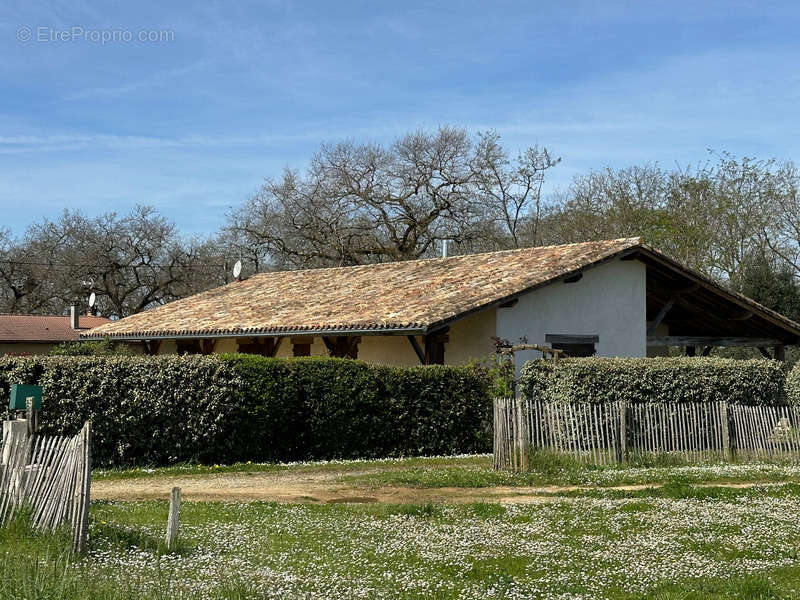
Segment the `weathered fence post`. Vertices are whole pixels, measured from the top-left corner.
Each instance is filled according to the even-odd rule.
[[[181,502],[181,489],[178,487],[173,487],[171,493],[167,526],[166,539],[166,547],[169,552],[173,549],[177,540],[179,525],[179,518]]]
[[[7,464],[11,457],[12,450],[15,448],[12,442],[22,436],[27,436],[27,420],[16,419],[14,420],[7,420],[3,422],[3,439],[4,441],[2,455],[2,463]]]
[[[28,436],[33,436],[38,432],[39,426],[39,412],[35,407],[35,397],[26,397],[26,412],[27,430]]]
[[[627,462],[627,422],[626,418],[627,408],[627,403],[624,401],[619,401],[617,404],[619,412],[619,430],[617,450],[617,462],[622,463]]]
[[[723,460],[730,460],[732,457],[731,452],[730,435],[728,411],[727,401],[721,401],[719,405],[719,415],[721,429],[722,443],[722,448]]]
[[[73,545],[76,552],[83,553],[86,549],[89,515],[91,476],[91,423],[87,421],[81,431],[80,436],[78,457],[79,465],[77,473],[74,495],[75,518],[73,524]]]
[[[517,442],[516,443],[516,450],[519,458],[518,467],[521,472],[527,471],[528,465],[528,453],[529,441],[527,433],[527,423],[525,405],[525,398],[517,396],[515,399],[516,408],[515,413]]]

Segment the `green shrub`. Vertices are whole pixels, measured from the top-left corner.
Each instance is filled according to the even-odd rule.
[[[493,397],[508,397],[514,395],[514,381],[515,371],[513,361],[506,355],[496,353],[481,359],[474,359],[468,363],[468,366],[483,370],[489,381],[490,393]]]
[[[98,341],[72,341],[64,342],[53,347],[49,354],[53,356],[130,356],[138,354],[128,344],[112,342],[110,339],[106,338]]]
[[[785,386],[788,403],[794,405],[800,405],[800,363],[797,363],[786,376]]]
[[[784,387],[785,371],[781,362],[770,360],[742,360],[694,357],[675,358],[578,358],[560,360],[557,366],[551,361],[529,361],[523,366],[519,387],[526,396],[550,401],[573,402],[610,402],[614,401],[639,402],[701,402],[726,401],[730,403],[764,405],[778,405],[787,402]]]
[[[193,356],[130,357],[102,356],[0,358],[0,392],[7,400],[9,383],[35,383],[43,386],[42,428],[45,433],[75,433],[86,419],[92,420],[94,433],[93,460],[99,466],[159,465],[192,461],[208,463],[374,457],[486,451],[491,446],[487,428],[491,413],[487,379],[479,369],[437,366],[404,368],[370,365],[359,361],[326,358],[272,359],[247,355]]]
[[[491,411],[487,381],[479,369],[439,366],[415,367],[390,367],[343,359],[317,358],[293,359],[267,359],[250,355],[228,355],[222,358],[233,366],[239,381],[245,382],[249,404],[248,415],[258,415],[251,423],[253,440],[263,440],[268,435],[274,440],[275,452],[287,458],[374,457],[398,455],[427,455],[488,450],[490,446],[487,432]]]

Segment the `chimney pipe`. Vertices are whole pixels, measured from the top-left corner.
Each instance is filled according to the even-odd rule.
[[[444,258],[448,257],[448,246],[449,240],[445,239],[443,240],[442,241],[442,257]]]
[[[78,308],[76,304],[72,304],[70,307],[70,323],[72,329],[79,329],[79,317]]]

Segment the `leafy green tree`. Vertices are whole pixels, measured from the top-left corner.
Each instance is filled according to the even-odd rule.
[[[795,320],[800,322],[800,288],[791,269],[787,264],[778,262],[765,255],[752,255],[747,257],[739,272],[731,282],[734,289],[767,307]]]

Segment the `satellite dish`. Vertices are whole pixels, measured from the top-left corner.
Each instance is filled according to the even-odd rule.
[[[94,308],[96,301],[96,296],[95,292],[91,292],[88,299],[88,304],[90,308]]]
[[[240,260],[237,260],[233,267],[233,276],[235,279],[239,279],[241,274],[242,268],[242,264]]]

